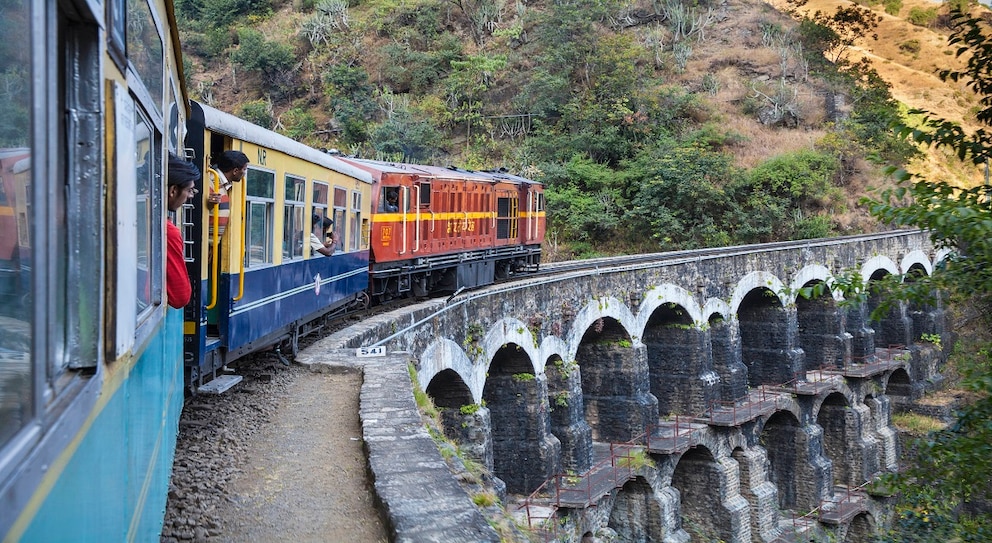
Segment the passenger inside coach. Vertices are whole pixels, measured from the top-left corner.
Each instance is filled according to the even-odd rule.
[[[330,239],[325,242],[321,241],[321,237],[325,235],[327,228],[333,225],[333,221],[315,214],[312,219],[312,229],[310,235],[310,241],[311,249],[315,254],[318,253],[327,256],[333,255],[334,246],[336,242],[333,230],[326,234]]]

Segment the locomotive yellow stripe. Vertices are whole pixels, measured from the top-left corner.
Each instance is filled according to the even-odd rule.
[[[470,213],[458,212],[433,213],[421,211],[420,218],[421,222],[438,221],[461,220],[488,220],[494,218],[492,212],[468,212]],[[373,215],[373,222],[379,223],[382,222],[388,223],[399,222],[403,220],[405,214],[397,212],[387,213],[378,212]],[[540,217],[544,217],[546,212],[543,211],[534,213],[521,212],[516,217],[522,219],[535,216]],[[417,214],[412,212],[405,213],[406,221],[413,221],[417,219]]]

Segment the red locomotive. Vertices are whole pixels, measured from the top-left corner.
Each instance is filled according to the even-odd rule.
[[[517,273],[538,269],[545,230],[545,205],[542,184],[500,171],[476,171],[339,157],[373,175],[373,218],[370,235],[370,294],[380,301],[412,295],[421,297],[485,285]]]

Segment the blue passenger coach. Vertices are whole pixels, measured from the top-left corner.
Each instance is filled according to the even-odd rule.
[[[188,109],[172,3],[161,0],[61,0],[57,2],[6,0],[0,24],[0,75],[4,94],[0,104],[0,150],[18,150],[18,160],[4,174],[2,197],[17,226],[16,247],[7,253],[6,267],[19,272],[2,274],[0,317],[0,533],[5,541],[156,541],[160,534],[183,399],[182,311],[168,309],[164,286],[165,204],[165,166],[168,151],[181,152]]]
[[[229,365],[250,352],[273,347],[279,354],[296,355],[300,337],[320,327],[321,318],[345,309],[368,305],[369,234],[371,219],[371,174],[333,156],[203,104],[192,102],[186,142],[188,152],[205,172],[199,198],[186,210],[184,224],[189,274],[193,281],[193,299],[185,311],[186,372],[191,391],[221,392],[241,379],[236,374],[224,371]],[[250,159],[243,181],[230,184],[227,227],[213,240],[209,229],[219,208],[205,205],[210,191],[219,189],[220,175],[210,168],[223,151],[241,151]],[[311,249],[310,237],[313,233],[323,243],[333,234],[336,241],[328,257]],[[314,216],[322,221],[314,230]]]

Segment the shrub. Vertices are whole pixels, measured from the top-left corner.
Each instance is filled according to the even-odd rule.
[[[296,61],[292,47],[278,42],[267,41],[261,33],[253,29],[247,28],[238,29],[239,45],[231,54],[231,59],[233,63],[247,70],[259,73],[265,76],[272,76],[281,71],[290,69]]]
[[[915,7],[910,9],[907,19],[908,21],[917,26],[929,27],[933,24],[937,17],[937,12],[936,8],[924,9],[917,7]]]
[[[284,131],[285,135],[298,141],[301,141],[308,137],[312,136],[316,131],[316,121],[313,115],[307,111],[298,107],[294,107],[282,115],[281,119],[285,128]]]
[[[903,52],[914,56],[918,55],[921,49],[921,45],[918,39],[911,39],[913,40],[908,40],[899,44],[899,50]]]
[[[242,104],[239,116],[248,121],[267,129],[273,128],[273,120],[272,106],[267,100],[255,100]]]
[[[898,16],[902,8],[903,4],[902,0],[884,0],[884,11],[888,14],[895,16]]]

